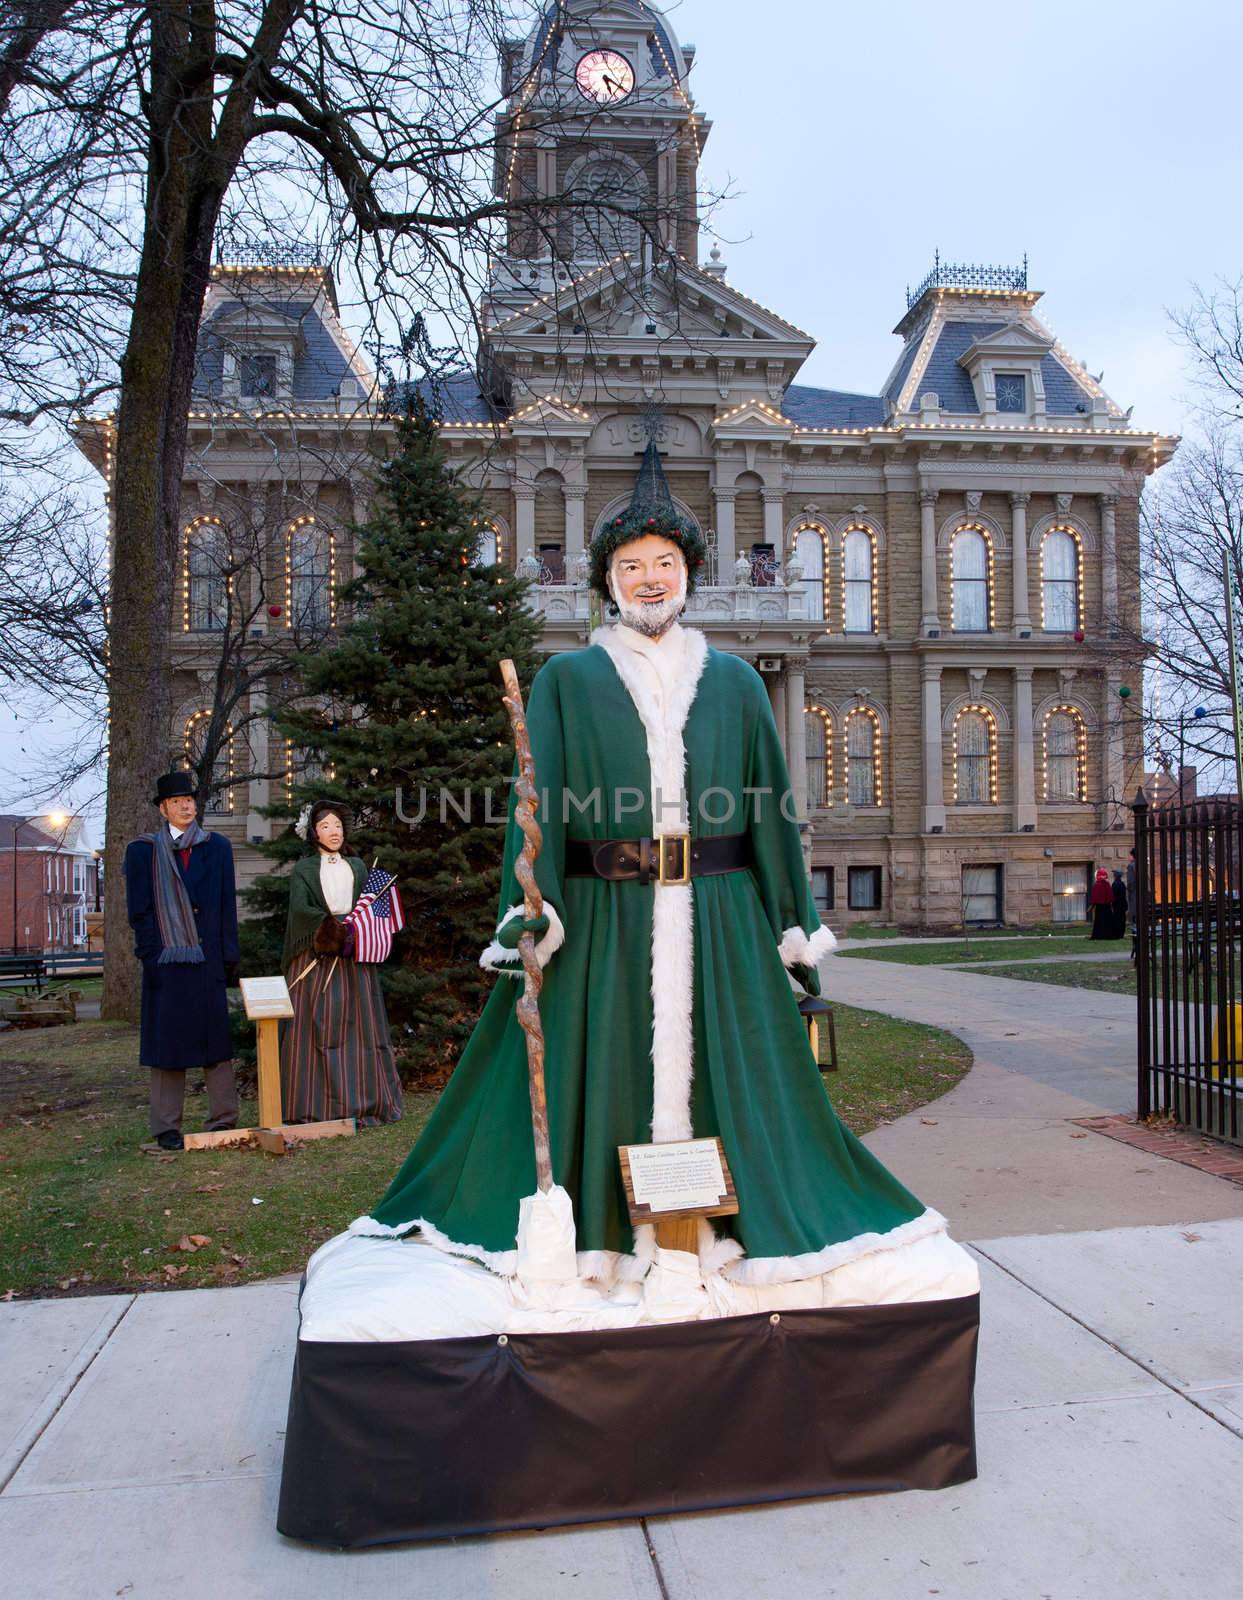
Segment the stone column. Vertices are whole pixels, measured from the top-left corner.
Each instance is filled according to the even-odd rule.
[[[269,749],[275,754],[281,750],[281,741],[271,732],[267,712],[268,695],[266,682],[261,679],[252,684],[249,693],[249,713],[253,718],[245,733],[254,767],[259,774],[273,771]],[[247,786],[247,811],[245,819],[246,843],[256,837],[271,838],[271,822],[260,814],[260,808],[267,806],[271,798],[271,782],[266,776],[251,779]]]
[[[922,666],[922,722],[923,800],[922,832],[927,833],[935,828],[944,829],[945,823],[941,689],[941,666],[924,662]]]
[[[1108,637],[1117,637],[1119,629],[1117,556],[1116,549],[1116,510],[1118,499],[1117,494],[1101,494],[1099,498],[1101,533],[1101,574],[1103,625]]]
[[[799,820],[807,818],[806,741],[805,706],[806,702],[805,673],[808,662],[807,656],[791,656],[786,659],[786,747],[794,809]]]
[[[936,507],[938,495],[937,490],[925,489],[920,492],[921,541],[921,613],[920,632],[925,637],[938,632],[940,627],[938,606],[936,532]]]
[[[732,586],[734,581],[733,567],[736,558],[735,537],[735,511],[736,487],[714,487],[715,511],[715,523],[717,539],[717,584],[727,587]]]
[[[781,562],[784,558],[784,492],[782,488],[764,487],[762,490],[764,541],[774,546],[776,559]]]
[[[524,555],[535,553],[535,489],[532,483],[516,483],[513,490],[515,505],[516,562],[520,562]]]
[[[565,548],[567,581],[572,581],[573,573],[572,562],[574,557],[584,550],[584,504],[588,487],[584,484],[565,483],[562,489],[565,506]]]
[[[768,692],[775,722],[789,763],[788,729],[786,714],[786,700],[785,685],[782,674],[763,674]]]
[[[1027,517],[1027,508],[1031,497],[1029,493],[1015,492],[1010,495],[1012,511],[1012,546],[1013,628],[1016,638],[1030,637],[1032,625],[1030,616]]]
[[[1103,685],[1102,723],[1105,736],[1102,805],[1102,826],[1110,827],[1116,826],[1125,815],[1124,807],[1128,797],[1124,792],[1123,775],[1124,758],[1123,747],[1123,703],[1117,692],[1122,681],[1120,672],[1109,668],[1104,674]]]
[[[1013,792],[1014,796],[1014,830],[1019,831],[1029,827],[1034,829],[1037,822],[1032,686],[1033,668],[1024,666],[1015,666],[1014,672]]]

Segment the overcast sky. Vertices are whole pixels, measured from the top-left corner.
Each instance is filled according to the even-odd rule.
[[[1243,7],[1238,0],[1186,0],[1174,9],[1155,0],[1045,0],[1037,7],[971,0],[868,0],[854,5],[818,0],[684,0],[665,9],[680,42],[698,46],[691,84],[700,111],[713,122],[701,173],[705,187],[736,191],[712,216],[732,284],[811,333],[818,341],[801,381],[876,393],[899,351],[891,330],[905,310],[904,290],[928,272],[936,247],[947,261],[1009,265],[1029,255],[1031,286],[1046,292],[1036,312],[1133,416],[1133,426],[1177,432],[1187,424],[1182,355],[1171,342],[1166,311],[1187,305],[1194,285],[1243,274],[1243,235],[1237,131]],[[57,734],[55,720],[24,721],[6,707],[0,727],[0,804],[24,807],[14,776]],[[83,792],[61,803],[87,805]]]

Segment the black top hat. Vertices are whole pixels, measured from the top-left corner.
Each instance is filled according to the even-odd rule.
[[[159,776],[156,785],[156,793],[152,803],[157,805],[166,800],[179,796],[197,797],[197,788],[194,776],[190,771],[179,770]]]

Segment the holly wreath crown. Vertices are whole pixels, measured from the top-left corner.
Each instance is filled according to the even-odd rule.
[[[675,544],[681,552],[687,564],[687,593],[692,592],[706,557],[706,543],[700,530],[677,512],[675,507],[632,506],[624,512],[606,522],[595,535],[590,548],[589,584],[605,599],[610,598],[607,582],[609,569],[615,554],[623,546],[649,535],[657,535]]]

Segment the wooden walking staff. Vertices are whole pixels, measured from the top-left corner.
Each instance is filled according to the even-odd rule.
[[[542,845],[542,832],[535,816],[538,803],[534,764],[520,686],[512,659],[505,659],[499,664],[506,693],[503,697],[514,735],[518,758],[516,821],[525,836],[523,846],[515,865],[515,874],[524,889],[524,918],[531,919],[542,916],[544,903],[534,875],[534,864]],[[538,1190],[546,1194],[553,1189],[553,1180],[544,1069],[544,1041],[538,1003],[543,974],[535,954],[535,935],[524,931],[517,947],[524,971],[523,991],[516,1004],[516,1016],[526,1036],[529,1083]]]

